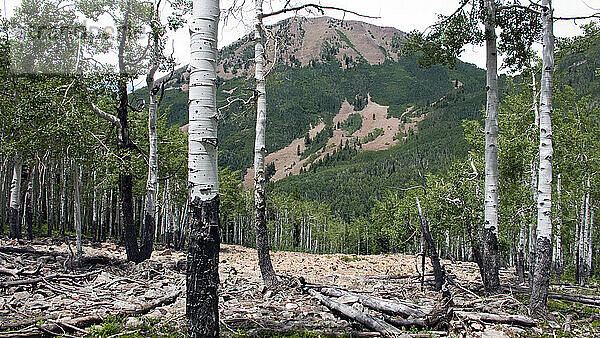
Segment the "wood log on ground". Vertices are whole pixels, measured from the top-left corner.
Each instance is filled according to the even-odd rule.
[[[422,329],[430,327],[429,322],[426,317],[407,319],[395,318],[385,315],[384,317],[385,321],[397,327],[403,327],[407,329],[415,328]]]
[[[49,280],[62,278],[63,279],[75,279],[86,278],[95,274],[99,274],[99,271],[95,271],[87,273],[75,275],[65,274],[54,274],[46,276],[35,278],[20,280],[16,280],[10,281],[0,282],[0,287],[5,288],[22,285],[35,284],[47,281]]]
[[[69,332],[80,331],[90,326],[102,323],[104,319],[98,315],[90,315],[64,320],[52,320],[46,323],[18,331],[2,332],[2,337],[11,338],[24,338],[41,337],[48,334],[61,335]],[[115,316],[121,316],[142,315],[147,313],[158,307],[174,303],[182,292],[182,289],[172,294],[148,303],[144,304],[139,308],[131,310],[126,310],[116,313]]]
[[[563,300],[585,304],[591,305],[600,306],[600,296],[584,295],[578,295],[562,293],[552,292],[548,292],[548,298],[553,299]],[[531,293],[529,288],[510,286],[508,286],[508,291],[521,294],[529,294]]]
[[[430,309],[422,310],[417,306],[412,304],[404,304],[387,300],[364,295],[348,291],[346,291],[334,288],[321,288],[321,292],[325,295],[332,297],[340,297],[345,295],[357,297],[361,304],[375,310],[392,315],[399,315],[405,317],[423,317],[428,313]]]
[[[39,256],[66,257],[70,255],[66,252],[55,251],[37,250],[31,246],[17,247],[8,246],[0,247],[0,253],[6,253],[29,254]],[[117,265],[122,264],[127,262],[117,258],[115,258],[99,255],[96,256],[83,256],[81,264],[84,266],[97,264],[106,265]]]
[[[457,315],[470,320],[480,321],[492,323],[503,324],[516,325],[528,327],[532,327],[537,325],[537,322],[533,319],[529,317],[521,315],[501,315],[488,313],[484,313],[463,311],[453,311]]]
[[[346,317],[356,321],[368,328],[376,331],[387,337],[410,337],[397,328],[380,319],[376,318],[345,304],[340,303],[329,298],[317,291],[309,288],[307,292],[312,296],[318,300],[324,305],[330,309],[339,313]]]

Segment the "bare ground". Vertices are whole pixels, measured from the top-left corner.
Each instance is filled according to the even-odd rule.
[[[123,320],[124,326],[133,332],[143,322],[180,328],[185,327],[185,253],[168,249],[155,251],[151,259],[139,264],[125,262],[124,250],[111,243],[85,245],[84,250],[86,257],[110,257],[110,262],[88,262],[83,268],[72,270],[64,267],[69,248],[63,244],[47,242],[19,243],[0,239],[0,247],[28,247],[47,254],[8,253],[0,251],[0,291],[0,337],[24,337],[14,333],[35,332],[40,335],[39,326],[57,325],[76,336],[86,335],[95,336],[93,325],[75,330],[69,329],[68,324],[81,317],[97,316],[102,320],[118,314],[124,316],[139,314]],[[219,270],[221,283],[220,298],[221,330],[224,335],[235,335],[241,330],[250,334],[263,330],[269,331],[306,330],[332,334],[348,334],[369,331],[359,324],[334,314],[295,284],[275,293],[262,288],[255,250],[233,245],[222,245]],[[420,285],[418,257],[400,254],[360,256],[338,254],[322,255],[292,252],[272,252],[275,270],[280,274],[302,279],[309,284],[332,286],[398,302],[407,302],[423,309],[431,309],[439,303],[440,293]],[[452,275],[457,285],[450,288],[454,305],[462,310],[496,313],[526,314],[526,307],[513,294],[484,298],[478,295],[481,283],[476,265],[468,262],[444,263],[448,273]],[[456,334],[466,336],[506,337],[541,333],[546,329],[538,328],[529,329],[513,325],[491,324],[455,316],[445,331],[429,332],[438,335]],[[502,282],[516,284],[513,271],[502,271]],[[6,286],[12,282],[40,277],[44,277],[41,281],[14,286]],[[141,309],[171,296],[173,301],[165,301],[140,316]],[[350,305],[374,316],[378,313],[350,300]],[[62,272],[62,277],[51,277]],[[426,271],[431,269],[428,263]]]

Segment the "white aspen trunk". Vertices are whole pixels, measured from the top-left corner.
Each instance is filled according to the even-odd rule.
[[[257,103],[256,128],[254,155],[254,165],[255,175],[254,179],[255,215],[255,224],[254,224],[259,267],[264,284],[268,288],[274,288],[277,284],[277,277],[271,262],[269,241],[266,224],[265,169],[265,159],[267,151],[265,144],[266,116],[266,96],[264,66],[265,62],[264,38],[263,23],[262,19],[263,11],[263,0],[255,0],[255,29],[254,33],[255,53],[255,72]]]
[[[17,153],[14,157],[13,170],[13,174],[11,184],[9,210],[10,238],[21,238],[21,229],[19,220],[21,191],[22,169],[23,162],[21,153]]]
[[[498,130],[498,114],[499,100],[497,67],[496,24],[496,6],[494,0],[485,0],[487,10],[485,24],[486,46],[487,94],[487,99],[485,131],[486,138],[485,159],[485,188],[484,211],[483,264],[483,279],[486,292],[491,293],[498,293],[500,286],[499,278],[498,235],[498,148],[497,144]]]
[[[525,282],[525,275],[524,271],[525,261],[525,246],[527,239],[527,228],[525,224],[525,215],[523,211],[522,215],[522,219],[521,226],[519,230],[519,239],[517,252],[517,256],[516,269],[520,284]]]
[[[590,207],[591,210],[590,213],[589,227],[587,239],[588,244],[587,251],[587,262],[586,260],[587,272],[586,277],[589,279],[592,275],[593,252],[593,235],[594,215],[594,211],[593,204],[591,204]]]
[[[8,174],[7,173],[8,169],[7,166],[8,162],[8,158],[0,155],[0,159],[2,159],[2,165],[0,168],[0,236],[4,236],[4,222],[6,215],[6,202],[7,182],[6,182]]]
[[[95,241],[97,240],[99,232],[98,225],[99,227],[98,213],[99,209],[98,208],[98,192],[96,186],[96,172],[94,169],[92,177],[93,175],[92,183],[94,187],[93,188],[92,211],[92,236],[93,236],[92,240]]]
[[[77,262],[81,262],[82,254],[82,229],[81,208],[80,175],[80,170],[79,165],[74,160],[74,219],[76,235],[76,256]]]
[[[155,37],[153,63],[146,79],[149,99],[148,114],[148,135],[149,139],[148,170],[143,227],[141,238],[140,254],[146,259],[150,258],[153,248],[154,233],[156,228],[157,211],[158,181],[158,148],[157,125],[158,103],[158,94],[159,86],[155,84],[154,75],[158,67],[158,46],[159,42],[157,37]]]
[[[110,192],[108,205],[109,209],[108,229],[108,236],[112,238],[113,237],[114,223],[113,213],[114,211],[112,205],[113,207],[113,191],[111,188]]]
[[[551,266],[552,244],[552,198],[552,165],[553,153],[551,116],[552,112],[552,94],[554,63],[554,44],[552,7],[551,0],[542,0],[544,33],[543,42],[543,63],[540,106],[539,168],[538,185],[538,204],[536,254],[536,260],[530,305],[531,314],[535,317],[541,317],[547,314],[546,304],[547,300]]]
[[[33,183],[35,175],[35,166],[31,165],[29,171],[27,182],[27,188],[24,199],[25,206],[25,210],[23,214],[23,224],[25,227],[28,239],[31,240],[33,239],[33,204],[34,185]]]
[[[562,240],[562,229],[561,231],[562,223],[561,196],[562,188],[562,184],[561,175],[560,172],[557,176],[557,210],[556,225],[557,227],[555,237],[554,260],[554,266],[555,276],[556,280],[560,280],[562,276],[563,270]]]
[[[48,216],[47,229],[47,233],[48,237],[51,237],[53,228],[55,223],[55,207],[54,209],[55,194],[54,187],[56,183],[55,166],[55,162],[53,158],[50,163],[50,168],[48,184],[46,201],[47,203]]]
[[[101,210],[100,209],[101,219],[100,217],[99,239],[100,241],[104,241],[106,236],[107,218],[108,207],[107,202],[107,191],[108,190],[104,189],[102,195],[101,204],[100,206]]]
[[[192,16],[190,22],[190,50],[189,103],[188,175],[190,224],[190,242],[188,246],[186,279],[187,291],[186,303],[187,333],[188,337],[219,337],[218,293],[219,281],[218,271],[220,238],[219,229],[219,197],[217,155],[217,113],[216,100],[218,24],[220,15],[219,0],[193,0]]]
[[[62,159],[60,165],[60,169],[61,173],[60,174],[61,179],[60,202],[60,234],[64,237],[66,229],[67,215],[66,187],[67,182],[66,179],[66,169],[64,163],[66,159]]]

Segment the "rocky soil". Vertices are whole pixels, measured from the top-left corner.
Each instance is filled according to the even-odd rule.
[[[139,264],[126,262],[124,251],[113,243],[89,244],[83,248],[87,259],[80,268],[71,268],[70,248],[62,243],[40,242],[17,243],[0,239],[0,336],[13,337],[29,337],[62,330],[72,336],[94,336],[93,329],[112,316],[129,317],[123,320],[125,326],[135,332],[135,328],[144,323],[181,328],[185,327],[185,253],[167,249],[154,251],[152,259]],[[260,279],[255,250],[233,245],[222,245],[220,257],[220,306],[222,334],[235,336],[241,332],[252,335],[260,331],[311,331],[330,334],[357,334],[372,331],[353,321],[334,313],[306,292],[308,285],[315,290],[324,285],[405,304],[427,311],[439,306],[443,294],[431,290],[430,283],[432,277],[426,275],[425,286],[421,288],[418,256],[384,255],[360,256],[338,254],[320,255],[292,252],[274,252],[272,257],[276,271],[285,276],[283,289],[275,292],[265,290]],[[541,328],[528,328],[517,325],[487,323],[480,319],[458,314],[456,310],[497,314],[526,314],[526,307],[513,294],[484,298],[479,295],[480,281],[476,264],[444,261],[446,269],[454,281],[454,285],[445,285],[446,296],[450,295],[454,310],[445,326],[427,332],[437,337],[452,334],[467,336],[504,337],[543,332]],[[363,306],[356,296],[331,298],[377,318],[385,318],[383,314]],[[502,278],[505,283],[515,283],[512,271],[502,271]],[[30,252],[13,252],[20,248]],[[426,271],[431,269],[428,263]]]

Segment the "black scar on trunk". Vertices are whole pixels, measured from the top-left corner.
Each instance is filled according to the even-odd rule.
[[[267,230],[265,214],[266,210],[265,194],[264,189],[257,189],[255,193],[263,197],[255,199],[260,202],[256,203],[255,225],[256,241],[259,265],[264,284],[268,288],[274,288],[277,284],[277,277],[272,264],[270,256],[270,249]]]
[[[495,233],[490,229],[484,229],[483,233],[484,251],[484,255],[482,259],[484,270],[483,280],[485,289],[488,294],[495,294],[499,292],[500,286],[498,273],[499,269],[499,263],[497,259],[498,255],[498,239]]]
[[[219,197],[215,196],[212,200],[202,201],[197,197],[190,203],[190,234],[188,248],[186,282],[187,287],[186,310],[188,337],[219,337],[218,291],[219,281],[218,269],[220,240],[219,221]]]
[[[11,207],[10,206],[9,213],[10,234],[10,238],[15,239],[20,239],[21,237],[21,231],[20,224],[18,221],[19,217],[19,213],[18,209]]]
[[[140,255],[142,260],[149,259],[151,256],[153,249],[153,244],[155,225],[155,220],[154,216],[146,212],[144,218],[144,223],[143,228],[141,232],[141,238]]]
[[[551,260],[552,246],[549,238],[543,237],[538,237],[536,245],[537,246],[536,261],[532,286],[532,292],[530,302],[530,309],[531,315],[535,318],[545,318],[548,314],[546,303],[547,303],[548,291],[551,269]]]

